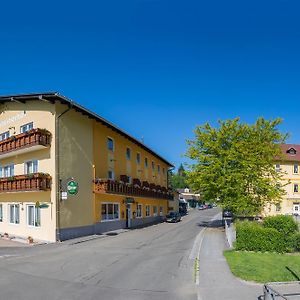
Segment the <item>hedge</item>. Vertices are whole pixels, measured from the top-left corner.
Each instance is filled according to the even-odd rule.
[[[264,227],[255,222],[245,221],[243,222],[238,222],[236,227],[237,231],[236,250],[261,251],[264,252],[268,251],[271,252],[277,252],[281,253],[286,252],[292,252],[294,247],[291,237],[288,235],[286,235],[273,228]]]
[[[282,233],[286,235],[289,235],[294,233],[298,231],[298,225],[292,216],[278,215],[279,216],[274,216],[266,217],[263,222],[263,226],[267,228],[273,228]]]

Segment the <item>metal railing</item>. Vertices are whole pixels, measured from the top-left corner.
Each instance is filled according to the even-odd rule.
[[[269,283],[265,284],[263,288],[264,296],[263,300],[276,300],[274,299],[281,300],[293,300],[300,299],[300,281],[295,281],[293,282],[277,282]]]

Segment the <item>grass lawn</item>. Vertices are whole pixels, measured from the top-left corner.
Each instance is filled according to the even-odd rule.
[[[297,280],[286,267],[288,267],[295,273],[300,277],[300,254],[288,254],[266,253],[259,253],[243,251],[236,251],[228,250],[224,252],[224,253],[231,270],[234,275],[245,280],[258,282],[262,283],[276,281],[293,281]]]

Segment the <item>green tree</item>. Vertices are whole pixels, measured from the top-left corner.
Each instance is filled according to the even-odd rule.
[[[182,164],[181,164],[178,169],[177,173],[171,173],[170,176],[170,183],[172,188],[175,189],[182,189],[188,187],[188,184],[186,178],[186,173],[184,168]]]
[[[224,121],[219,121],[219,126],[215,128],[207,123],[196,128],[195,133],[195,139],[187,141],[189,147],[186,155],[195,162],[190,165],[189,173],[187,171],[188,182],[194,191],[199,191],[205,201],[219,200],[222,207],[230,209],[237,214],[244,215],[252,215],[259,214],[267,203],[278,203],[284,193],[282,182],[281,180],[283,175],[275,170],[274,165],[274,158],[282,156],[279,144],[285,142],[287,136],[279,132],[278,125],[282,123],[281,119],[267,120],[260,118],[252,125],[241,123],[238,117],[236,119]]]

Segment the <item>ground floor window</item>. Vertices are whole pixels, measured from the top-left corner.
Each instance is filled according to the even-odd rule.
[[[163,216],[163,208],[164,207],[160,206],[160,216]]]
[[[153,216],[157,216],[157,206],[153,206]]]
[[[150,215],[150,205],[146,205],[145,209],[146,207],[146,217],[149,217]]]
[[[142,216],[142,204],[138,204],[137,207],[137,211],[136,216],[137,218],[141,218]]]
[[[19,224],[20,221],[19,216],[20,215],[19,212],[19,204],[13,204],[9,205],[9,215],[10,213],[9,219],[11,224]]]
[[[119,204],[113,203],[102,203],[102,209],[101,213],[102,221],[107,220],[118,220],[119,218]]]
[[[294,193],[298,193],[299,191],[298,184],[294,184],[294,189],[293,187]]]
[[[3,222],[3,204],[0,204],[0,222]]]
[[[40,208],[35,206],[36,205],[28,205],[27,208],[27,225],[29,226],[40,227],[41,225],[41,221]]]
[[[279,212],[281,211],[281,205],[280,204],[276,204],[276,211]]]

